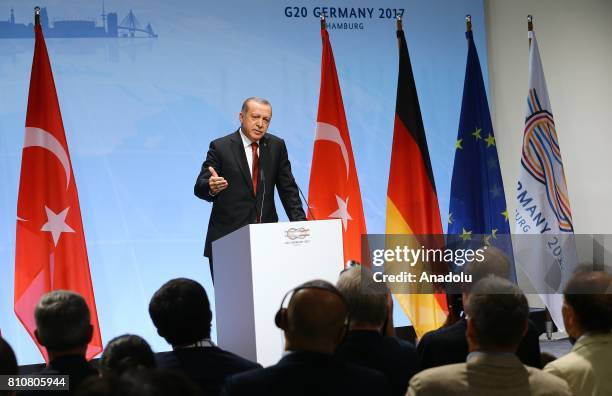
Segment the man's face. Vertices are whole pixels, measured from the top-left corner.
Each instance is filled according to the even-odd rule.
[[[272,110],[270,106],[251,101],[247,103],[247,112],[240,112],[239,117],[241,124],[242,131],[247,137],[253,141],[259,141],[264,136],[268,129],[272,115]]]

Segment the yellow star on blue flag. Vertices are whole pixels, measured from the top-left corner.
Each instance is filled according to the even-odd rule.
[[[464,241],[470,240],[471,238],[472,231],[467,230],[464,228],[463,228],[461,236],[461,239]]]
[[[480,128],[476,128],[476,129],[472,134],[477,141],[481,139],[482,139],[480,132],[483,130]]]

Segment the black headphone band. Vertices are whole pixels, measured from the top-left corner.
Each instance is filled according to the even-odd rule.
[[[331,293],[339,297],[347,308],[348,310],[348,304],[345,298],[337,289],[328,287],[321,285],[314,284],[310,285],[302,285],[297,287],[290,290],[286,293],[281,301],[280,309],[285,308],[284,304],[288,296],[291,295],[291,297],[288,302],[289,305],[294,295],[298,292],[305,289],[316,289],[326,291]]]

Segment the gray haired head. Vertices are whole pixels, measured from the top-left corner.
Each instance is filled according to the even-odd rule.
[[[463,291],[469,294],[473,286],[481,280],[489,276],[494,276],[506,279],[509,279],[511,264],[505,253],[499,249],[492,246],[482,247],[484,251],[482,261],[475,260],[469,261],[464,270],[467,275],[471,275],[471,283],[463,283]]]
[[[520,342],[526,329],[528,316],[528,304],[525,296],[519,287],[505,279],[493,275],[489,275],[475,284],[471,291],[466,310],[474,330],[474,336],[480,347],[485,349],[516,348]]]
[[[271,109],[271,103],[267,100],[263,98],[255,96],[245,99],[244,101],[241,108],[241,112],[245,115],[248,111],[248,106],[250,102],[254,102],[259,104],[269,106]]]
[[[352,323],[356,323],[375,326],[382,326],[387,316],[387,299],[388,291],[384,286],[382,288],[375,288],[371,273],[367,268],[357,265],[344,270],[340,275],[337,284],[338,290],[342,293],[348,304],[350,318]]]
[[[36,332],[39,342],[48,349],[56,351],[61,351],[86,346],[92,338],[93,328],[90,322],[90,312],[86,302],[82,296],[74,292],[63,290],[57,290],[44,294],[35,308]]]

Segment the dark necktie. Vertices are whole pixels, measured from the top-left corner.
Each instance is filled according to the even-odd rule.
[[[253,191],[255,196],[257,193],[257,187],[259,180],[259,157],[257,152],[258,148],[258,143],[254,141],[251,145],[252,151],[252,175]]]

